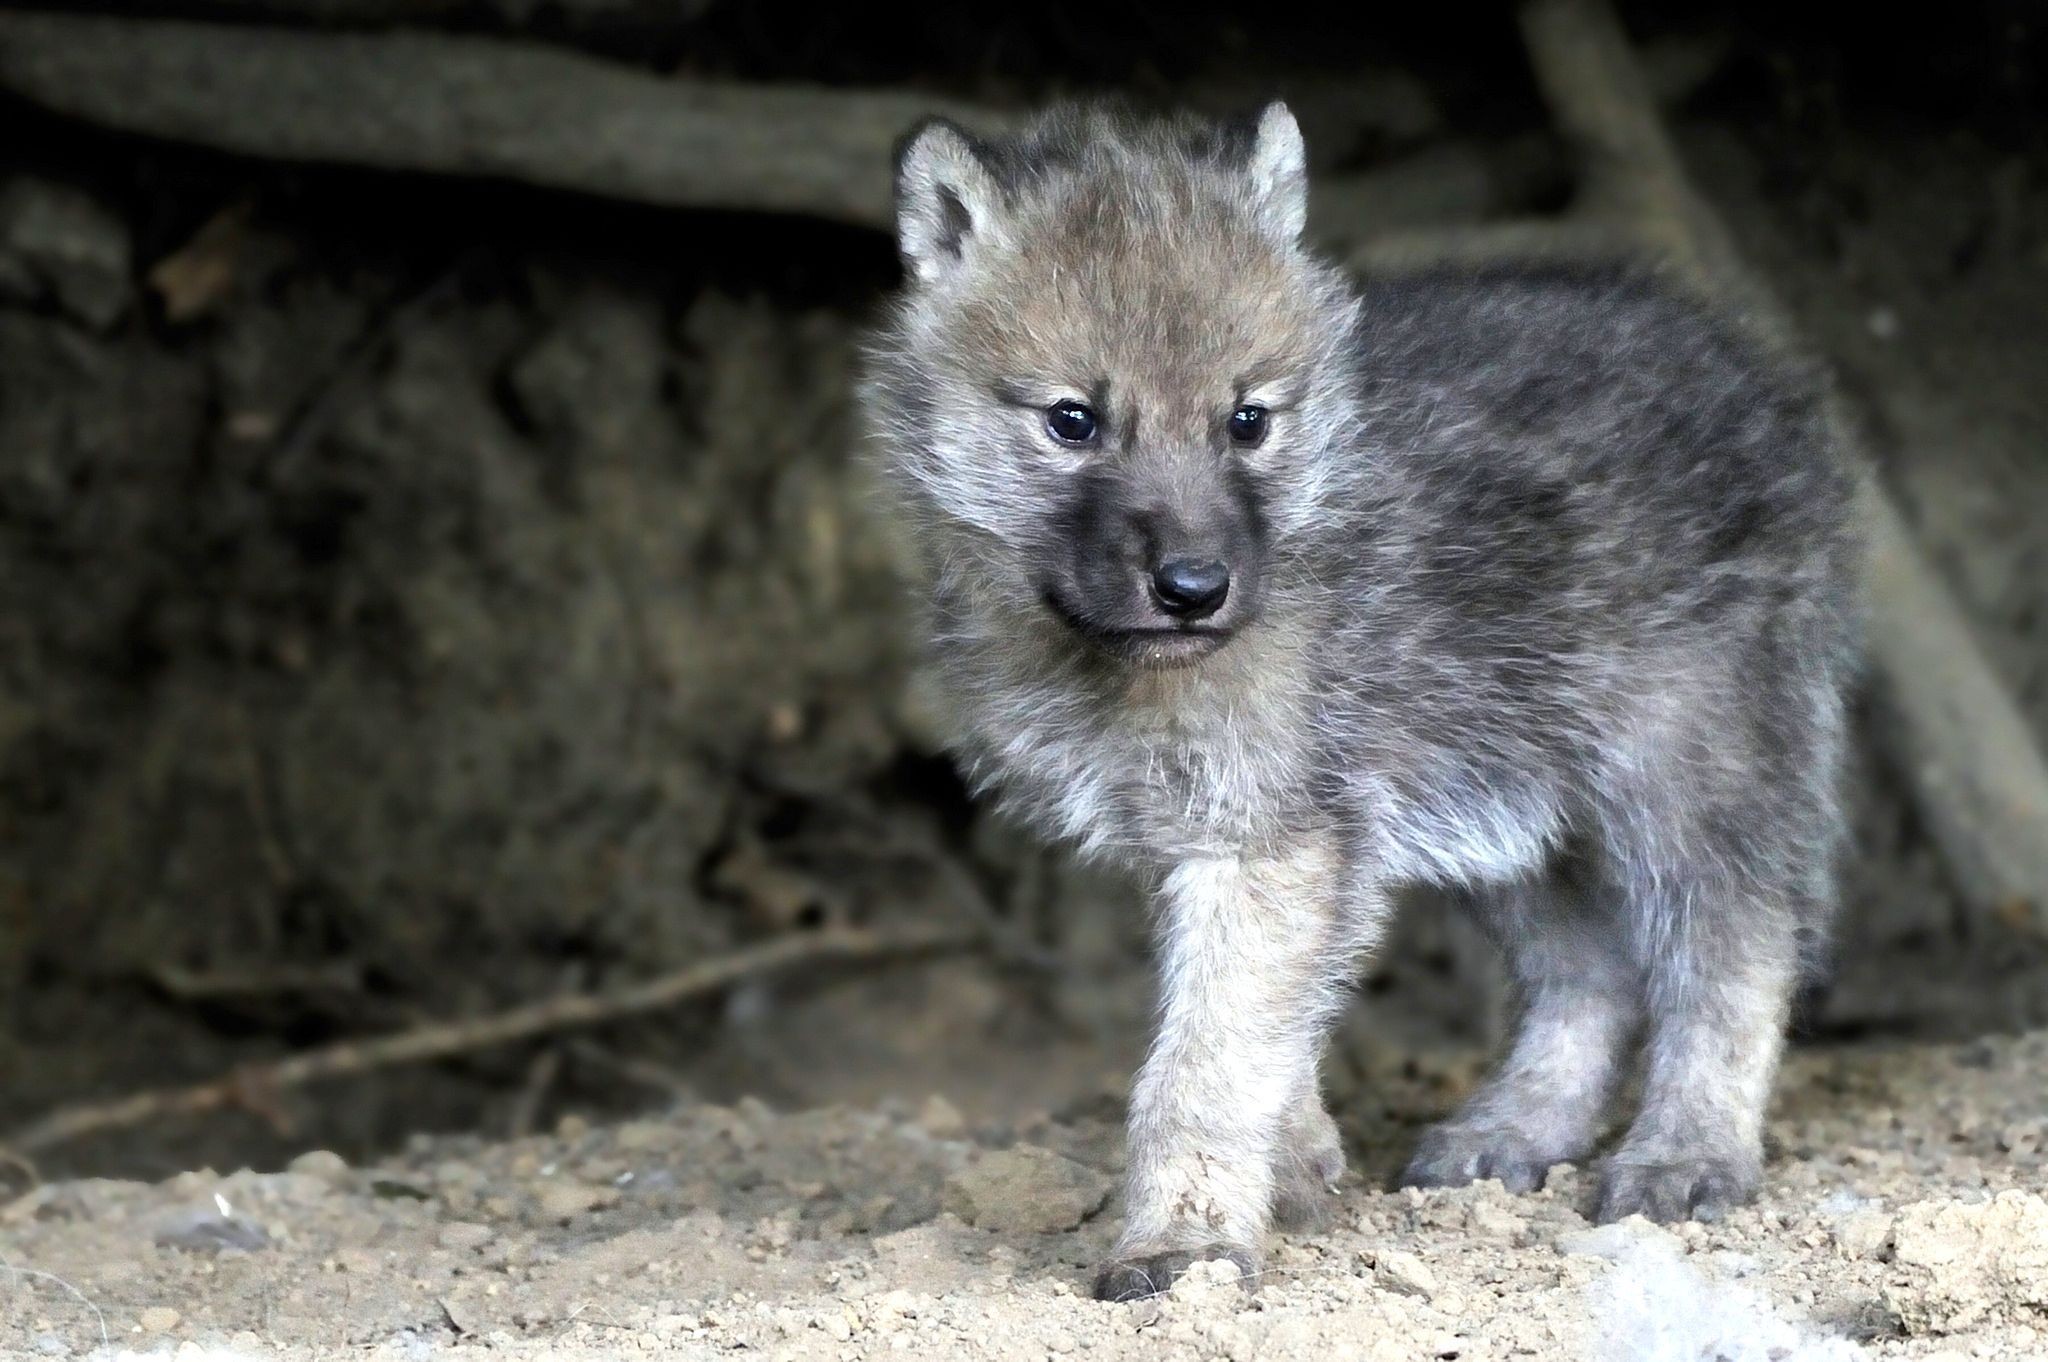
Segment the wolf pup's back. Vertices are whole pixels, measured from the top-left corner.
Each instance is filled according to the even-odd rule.
[[[864,398],[876,447],[921,553],[933,659],[958,711],[960,755],[976,778],[1049,833],[1135,866],[1157,883],[1163,990],[1161,1030],[1132,1094],[1127,1225],[1096,1289],[1117,1298],[1163,1289],[1190,1260],[1221,1256],[1255,1270],[1268,1225],[1313,1217],[1343,1165],[1316,1073],[1328,1029],[1402,882],[1455,887],[1502,948],[1517,995],[1517,1029],[1504,1061],[1461,1111],[1425,1136],[1405,1176],[1423,1186],[1494,1177],[1524,1191],[1591,1150],[1631,1064],[1641,1065],[1643,1101],[1601,1170],[1600,1216],[1706,1217],[1751,1195],[1760,1172],[1761,1117],[1802,952],[1824,930],[1841,821],[1834,792],[1852,647],[1847,491],[1811,381],[1695,303],[1622,268],[1435,272],[1359,286],[1304,251],[1304,151],[1293,117],[1278,103],[1240,126],[1063,109],[1016,138],[989,143],[940,121],[907,136],[898,164],[899,234],[908,282],[877,342]]]

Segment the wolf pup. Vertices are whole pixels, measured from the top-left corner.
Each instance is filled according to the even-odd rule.
[[[1387,924],[1391,890],[1416,881],[1458,890],[1505,955],[1519,1017],[1503,1061],[1458,1113],[1426,1134],[1404,1177],[1418,1187],[1496,1178],[1521,1191],[1592,1150],[1630,1065],[1640,1062],[1641,1106],[1599,1172],[1598,1217],[1706,1218],[1751,1196],[1759,1178],[1761,1124],[1793,987],[1828,915],[1853,624],[1846,477],[1814,387],[1732,326],[1638,272],[1572,267],[1440,271],[1358,285],[1304,249],[1305,148],[1294,117],[1277,102],[1241,126],[1067,109],[1004,141],[931,120],[902,142],[896,176],[905,288],[876,344],[863,396],[874,438],[926,568],[934,665],[961,711],[960,753],[974,776],[1047,832],[1135,867],[1156,883],[1162,994],[1158,1035],[1131,1093],[1126,1226],[1096,1294],[1120,1300],[1162,1290],[1193,1260],[1224,1256],[1254,1274],[1267,1227],[1308,1218],[1342,1169],[1341,1141],[1319,1095],[1318,1058],[1350,983]]]

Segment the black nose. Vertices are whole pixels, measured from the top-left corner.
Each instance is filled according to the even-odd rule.
[[[1227,566],[1221,562],[1180,558],[1164,561],[1153,572],[1153,589],[1161,605],[1168,613],[1187,619],[1200,619],[1213,613],[1221,606],[1228,595],[1230,576]]]

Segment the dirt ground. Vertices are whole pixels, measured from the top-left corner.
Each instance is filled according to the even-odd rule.
[[[1021,1358],[1490,1359],[1564,1357],[1660,1362],[1839,1362],[1868,1357],[2031,1359],[2048,1354],[2048,1131],[2039,1088],[2048,1034],[1957,1045],[1808,1051],[1790,1065],[1769,1131],[1775,1154],[1761,1200],[1721,1223],[1666,1230],[1639,1220],[1594,1229],[1582,1216],[1587,1180],[1565,1169],[1537,1196],[1506,1196],[1495,1182],[1453,1192],[1380,1192],[1389,1146],[1375,1139],[1331,1203],[1329,1229],[1281,1241],[1253,1294],[1228,1269],[1198,1271],[1160,1300],[1112,1306],[1086,1298],[1087,1268],[1111,1242],[1120,1142],[1114,1099],[1007,1123],[974,1123],[945,1099],[778,1114],[760,1102],[685,1104],[609,1127],[566,1117],[551,1135],[504,1142],[427,1137],[369,1168],[313,1151],[278,1172],[189,1173],[159,1184],[90,1180],[44,1186],[0,1215],[0,1241],[12,1270],[0,1349],[53,1359],[117,1349],[191,1357],[666,1356]],[[1368,1078],[1376,1100],[1435,1102],[1470,1074],[1416,1067]]]
[[[0,1357],[517,1357],[1510,1359],[1676,1362],[2048,1358],[2048,946],[1961,914],[1920,827],[1866,752],[1835,980],[1810,1006],[1778,1091],[1763,1197],[1718,1225],[1591,1227],[1586,1176],[1563,1170],[1542,1194],[1384,1192],[1421,1125],[1448,1110],[1484,1063],[1488,962],[1469,933],[1418,903],[1338,1039],[1325,1077],[1353,1162],[1324,1230],[1277,1240],[1255,1293],[1205,1270],[1157,1301],[1111,1307],[1086,1299],[1089,1271],[1115,1233],[1122,1099],[1151,1002],[1129,886],[1046,855],[970,806],[900,682],[886,544],[853,512],[845,384],[887,251],[839,229],[714,221],[676,252],[669,220],[591,205],[522,222],[532,198],[422,186],[395,207],[348,181],[264,183],[242,228],[237,168],[134,152],[142,190],[66,178],[105,146],[52,139],[20,178],[0,155],[0,444],[29,453],[0,469],[0,1130],[67,1101],[206,1076],[299,1047],[625,978],[778,932],[993,910],[1012,934],[1004,953],[752,983],[668,1017],[305,1092],[48,1151],[40,1183],[0,1166]],[[2048,729],[2048,182],[2038,130],[2011,135],[1849,99],[1896,70],[1837,70],[1801,49],[1741,59],[1678,120],[1694,174],[1873,420],[1875,454],[2025,710]],[[234,280],[195,322],[165,324],[137,277],[227,207]],[[1376,113],[1384,138],[1333,158],[1355,167],[1438,138],[1526,133],[1497,109],[1465,125],[1440,70]]]

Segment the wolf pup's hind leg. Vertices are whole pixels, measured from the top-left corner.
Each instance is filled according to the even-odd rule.
[[[1840,816],[1825,779],[1838,733],[1827,722],[1790,734],[1793,744],[1811,743],[1816,755],[1789,767],[1802,778],[1774,781],[1769,763],[1755,763],[1759,778],[1730,780],[1712,790],[1643,791],[1612,836],[1613,873],[1631,897],[1627,934],[1645,971],[1648,1020],[1642,1102],[1633,1124],[1604,1166],[1596,1214],[1603,1222],[1639,1213],[1655,1220],[1710,1219],[1750,1198],[1761,1176],[1763,1119],[1800,970],[1803,940],[1825,916],[1831,858],[1839,840]]]
[[[1645,952],[1650,1017],[1641,1107],[1625,1138],[1604,1164],[1596,1214],[1603,1223],[1639,1213],[1657,1222],[1713,1218],[1752,1197],[1761,1173],[1763,1119],[1798,973],[1792,912],[1774,896],[1704,875],[1649,907],[1660,920]]]
[[[1512,1193],[1537,1190],[1555,1164],[1584,1158],[1600,1133],[1610,1099],[1629,1059],[1642,1013],[1642,976],[1626,947],[1613,906],[1585,876],[1559,872],[1531,881],[1472,892],[1473,909],[1505,955],[1515,999],[1515,1022],[1510,1047],[1496,1069],[1455,1115],[1426,1132],[1401,1179],[1404,1186],[1454,1186],[1496,1178]]]

